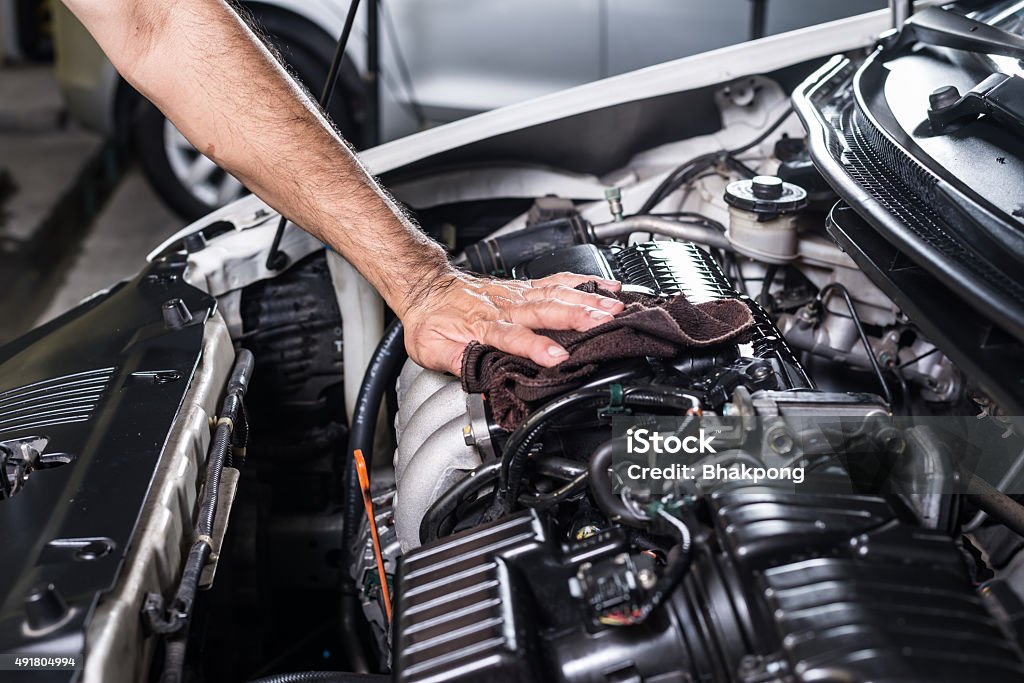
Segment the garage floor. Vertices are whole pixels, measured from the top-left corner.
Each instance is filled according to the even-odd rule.
[[[65,312],[90,295],[136,273],[144,264],[146,255],[161,242],[185,225],[185,221],[169,211],[153,192],[143,175],[136,169],[130,169],[91,227],[62,276],[45,310],[36,320],[36,324],[42,324]]]
[[[167,210],[136,169],[124,168],[112,147],[99,136],[67,122],[51,68],[45,67],[5,67],[0,74],[0,322],[0,345],[76,305],[80,300],[141,269],[146,253],[186,223]]]

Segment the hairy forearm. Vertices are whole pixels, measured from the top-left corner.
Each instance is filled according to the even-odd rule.
[[[358,268],[399,314],[418,296],[418,290],[447,273],[447,263],[442,250],[419,232],[372,179],[308,95],[287,74],[261,42],[223,0],[65,0],[102,46],[122,75],[145,96],[155,103],[194,145],[278,211],[335,249]],[[382,244],[387,244],[387,260],[380,258]]]

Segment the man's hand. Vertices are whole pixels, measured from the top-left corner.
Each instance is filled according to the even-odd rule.
[[[567,351],[551,340],[532,331],[540,329],[569,329],[584,331],[608,321],[624,307],[618,300],[576,290],[574,286],[596,279],[588,276],[561,274],[531,281],[499,280],[451,272],[442,276],[421,291],[418,300],[412,301],[400,315],[405,328],[405,343],[411,358],[424,367],[461,374],[462,353],[469,341],[478,341],[515,355],[526,357],[545,367],[554,366],[567,358]],[[598,280],[598,284],[608,291],[618,291],[619,282]]]

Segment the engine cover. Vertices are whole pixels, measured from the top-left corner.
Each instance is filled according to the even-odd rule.
[[[548,534],[542,518],[531,512],[504,518],[410,552],[401,562],[396,583],[396,619],[393,639],[395,680],[411,683],[442,681],[556,681],[560,683],[604,683],[608,681],[706,681],[748,683],[767,681],[898,681],[905,682],[1018,681],[1024,677],[1024,662],[1018,645],[1006,635],[1004,616],[1021,612],[1016,598],[997,606],[995,584],[981,595],[976,591],[959,550],[947,535],[905,522],[883,497],[850,495],[816,496],[750,488],[705,498],[701,518],[711,520],[695,534],[693,566],[671,600],[642,624],[623,627],[595,623],[575,578],[593,566],[624,564],[623,530],[614,528],[564,547]]]
[[[162,592],[177,573],[182,539],[187,538],[208,436],[208,426],[234,354],[225,324],[215,312],[216,301],[183,281],[185,261],[172,257],[155,261],[130,282],[120,285],[0,350],[0,364],[5,382],[0,388],[0,556],[0,651],[11,654],[89,654],[83,671],[63,670],[37,675],[46,680],[115,683],[145,679],[156,639],[144,635],[139,614],[144,592]],[[169,309],[189,311],[186,321],[166,315]],[[17,473],[17,488],[10,486],[10,473]]]

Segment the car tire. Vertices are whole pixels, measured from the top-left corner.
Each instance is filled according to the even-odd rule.
[[[141,99],[136,110],[132,127],[135,151],[140,165],[156,192],[172,210],[188,221],[196,220],[248,192],[241,184],[195,150],[160,111],[148,101]],[[333,54],[333,41],[317,27],[303,19],[290,14],[254,6],[250,8],[258,25],[262,27],[267,39],[279,52],[293,75],[308,88],[314,97],[318,97],[325,81]],[[330,110],[331,119],[349,142],[358,145],[362,133],[357,118],[363,102],[361,93],[353,91],[355,69],[348,63],[344,65]]]

